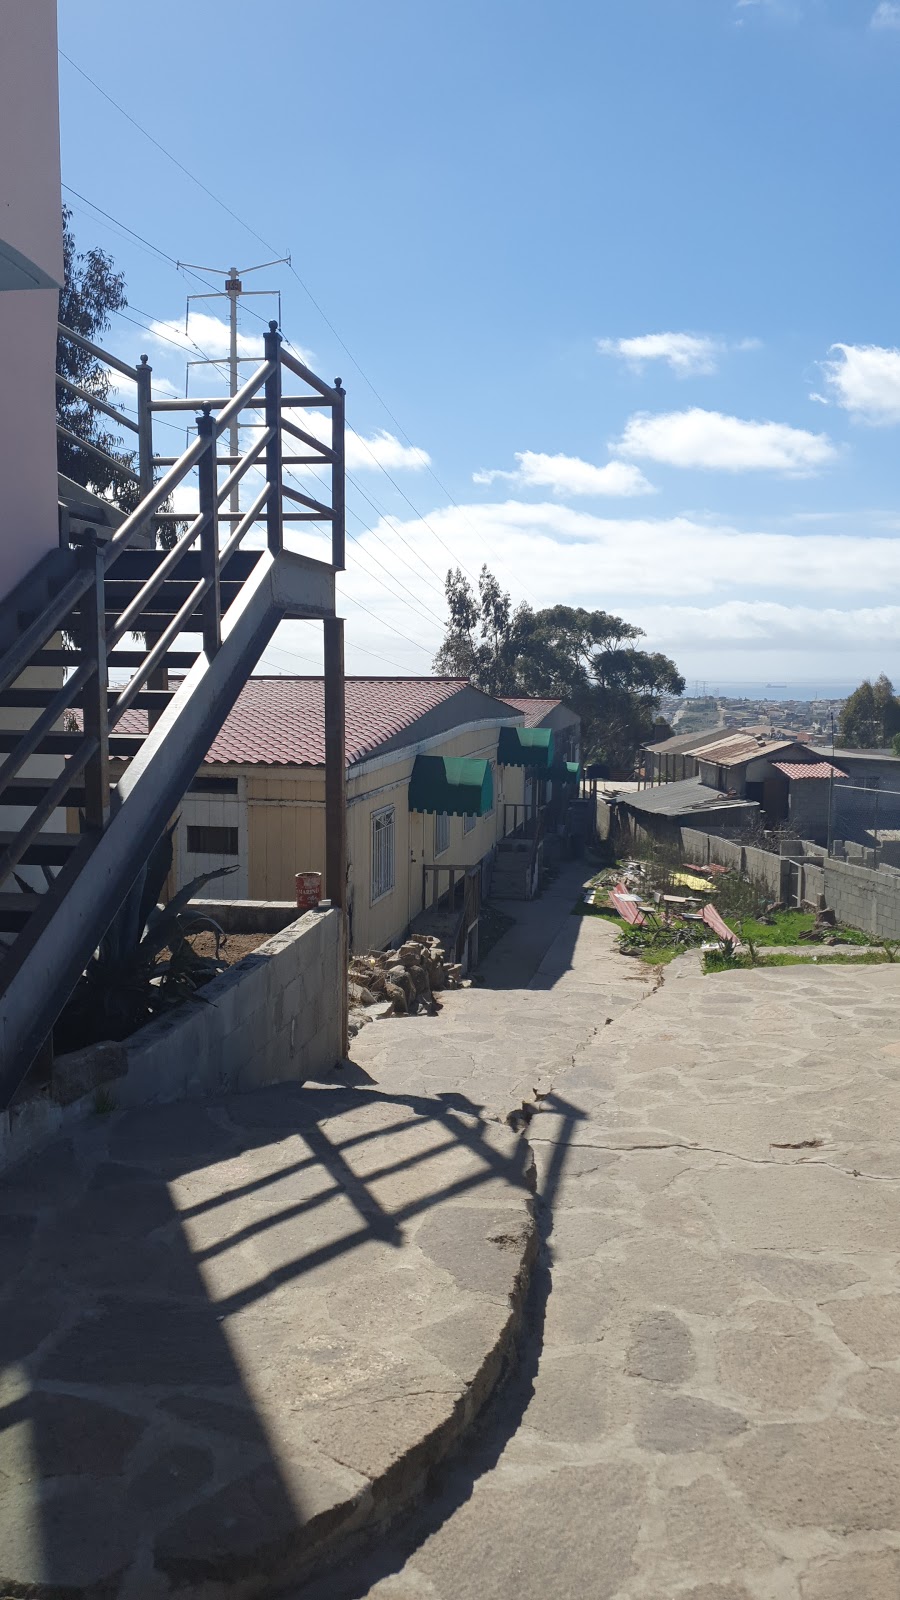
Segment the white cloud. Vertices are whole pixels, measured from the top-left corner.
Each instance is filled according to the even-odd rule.
[[[792,476],[806,476],[836,459],[838,451],[826,434],[815,434],[780,423],[750,421],[696,407],[683,411],[659,414],[639,413],[630,418],[621,439],[610,447],[622,455],[678,467],[735,472],[766,471]]]
[[[170,348],[173,343],[181,347],[192,360],[200,354],[218,361],[228,357],[230,349],[230,330],[227,322],[209,312],[192,310],[187,320],[187,332],[183,319],[154,320],[147,329],[151,337]],[[263,342],[263,329],[260,324],[259,330],[250,333],[238,328],[237,347],[239,357],[262,360],[264,351]],[[312,352],[294,347],[298,357],[310,366],[315,366],[315,358]]]
[[[741,350],[757,348],[760,341],[748,338],[730,347],[725,341],[706,335],[700,335],[681,332],[666,332],[619,339],[597,339],[596,344],[599,353],[620,358],[637,371],[641,371],[645,363],[652,361],[664,361],[678,377],[710,375],[717,371],[719,358],[731,348]]]
[[[900,5],[892,0],[880,0],[871,18],[870,25],[874,30],[900,30]]]
[[[838,405],[872,424],[886,424],[900,421],[900,349],[870,345],[852,345],[837,343],[830,348],[838,354],[832,359],[824,361],[822,367],[830,394]]]
[[[378,430],[368,438],[349,429],[346,434],[345,449],[346,465],[350,470],[369,469],[380,466],[390,469],[420,470],[429,467],[432,459],[424,449],[404,444],[388,431]]]
[[[644,608],[641,612],[641,624],[666,640],[668,649],[694,645],[701,639],[705,648],[740,649],[747,647],[792,652],[821,648],[827,651],[857,651],[863,638],[867,649],[884,647],[894,651],[900,623],[900,606],[873,606],[844,610],[833,607],[788,606],[778,602],[735,600],[709,607],[677,606]]]
[[[698,517],[607,516],[552,500],[533,502],[512,498],[500,503],[474,502],[430,510],[426,519],[379,521],[371,532],[362,532],[339,586],[348,603],[348,671],[426,673],[441,636],[443,574],[458,562],[475,574],[486,561],[515,600],[610,609],[647,629],[648,647],[667,651],[683,666],[702,661],[704,675],[763,681],[822,673],[823,684],[834,670],[832,654],[841,651],[842,671],[850,679],[880,668],[878,658],[893,644],[900,629],[899,608],[883,605],[883,596],[900,593],[900,542],[892,533],[860,534],[856,517],[827,523],[827,531],[759,531]],[[392,570],[385,543],[422,604],[421,616],[378,584],[375,574]],[[289,536],[291,547],[321,553],[311,536],[294,527]],[[289,624],[299,641],[306,625]]]
[[[572,456],[525,451],[514,453],[519,470],[510,472],[498,469],[473,473],[473,481],[480,484],[490,484],[497,480],[504,480],[526,487],[550,488],[559,495],[632,497],[656,492],[638,467],[619,461],[610,461],[601,467]]]

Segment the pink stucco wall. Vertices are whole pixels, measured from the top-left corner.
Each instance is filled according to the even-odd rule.
[[[0,291],[0,596],[4,595],[57,540],[55,410],[55,328],[59,296],[54,289]],[[62,274],[61,208],[56,17],[56,0],[0,0],[0,237],[58,281]]]

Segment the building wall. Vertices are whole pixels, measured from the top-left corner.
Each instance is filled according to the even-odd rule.
[[[435,817],[408,812],[407,793],[415,758],[415,746],[353,767],[348,778],[348,898],[353,944],[356,949],[379,948],[399,938],[413,918],[423,909],[423,865],[470,866],[482,860],[523,815],[504,808],[525,803],[525,769],[496,767],[498,726],[490,724],[448,737],[430,748],[430,753],[486,759],[494,762],[494,809],[466,830],[463,817],[450,816],[448,847],[435,858]],[[325,870],[325,784],[323,768],[216,767],[201,768],[200,776],[231,777],[238,783],[241,819],[241,871],[214,881],[202,893],[211,898],[284,901],[294,899],[296,872]],[[190,794],[185,801],[177,834],[176,881],[180,886],[207,866],[220,864],[185,853],[187,823],[215,825],[232,820],[219,795]],[[390,891],[372,900],[372,816],[386,808],[393,808],[394,880]]]
[[[819,843],[827,843],[830,783],[828,779],[804,779],[789,781],[789,803],[788,820],[801,836]]]
[[[58,290],[46,287],[0,291],[0,483],[4,486],[0,503],[0,596],[7,594],[58,540],[55,415],[55,361]],[[16,5],[9,0],[0,9],[0,239],[57,283],[62,279],[62,253],[56,34],[56,0],[30,0]]]

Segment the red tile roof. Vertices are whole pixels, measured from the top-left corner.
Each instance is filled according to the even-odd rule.
[[[205,758],[205,764],[323,765],[325,758],[324,729],[324,679],[315,677],[253,676],[245,683],[237,702]],[[346,757],[348,764],[360,761],[436,707],[471,686],[464,680],[444,678],[346,678]],[[146,733],[147,712],[131,710],[123,715],[116,730],[125,733]]]
[[[524,714],[525,719],[524,726],[529,728],[539,726],[544,717],[564,703],[559,699],[549,699],[529,697],[503,697],[505,703]]]
[[[848,775],[836,766],[826,760],[804,762],[787,762],[775,761],[771,764],[791,780],[802,779],[826,779],[832,776],[836,778],[844,778]]]

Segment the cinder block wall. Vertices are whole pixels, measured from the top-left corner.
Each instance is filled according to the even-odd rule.
[[[48,1092],[0,1112],[0,1170],[40,1146],[67,1124],[96,1115],[99,1090],[110,1108],[117,1110],[159,1101],[199,1098],[286,1081],[298,1082],[327,1073],[341,1057],[341,984],[347,976],[342,970],[341,913],[335,910],[306,913],[204,988],[202,1001],[189,1002],[117,1045],[103,1045],[56,1059]]]

